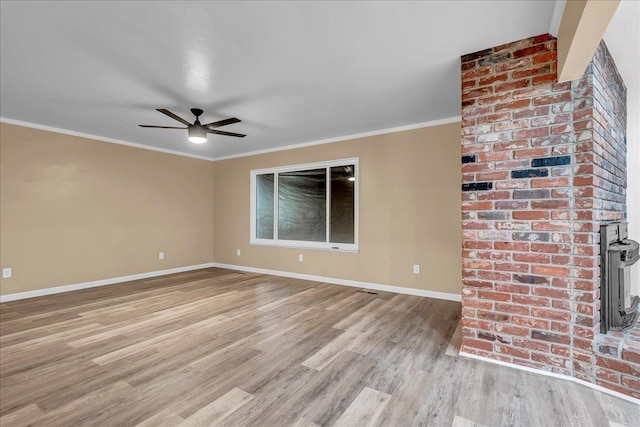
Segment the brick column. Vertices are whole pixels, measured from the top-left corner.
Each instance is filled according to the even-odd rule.
[[[462,56],[462,141],[463,279],[463,352],[596,382],[597,375],[599,330],[599,227],[602,222],[624,218],[626,164],[625,125],[626,91],[605,46],[601,43],[595,58],[582,79],[573,82],[557,83],[556,39],[549,35],[542,35]],[[640,397],[640,389],[624,385],[619,371],[617,384],[602,384]],[[640,373],[636,363],[627,373]]]

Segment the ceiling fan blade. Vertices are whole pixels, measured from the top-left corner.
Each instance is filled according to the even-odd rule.
[[[219,131],[211,129],[208,129],[207,132],[210,133],[228,136],[238,137],[242,138],[246,136],[245,134],[233,133],[231,132]]]
[[[182,123],[188,126],[192,124],[191,123],[171,112],[165,109],[158,109],[156,110]]]
[[[202,125],[210,128],[214,128],[223,126],[235,123],[241,122],[241,120],[237,118],[230,118],[206,124]]]
[[[177,127],[165,126],[147,125],[139,125],[140,127],[147,128],[154,128],[173,129],[186,129],[188,128],[182,127]]]

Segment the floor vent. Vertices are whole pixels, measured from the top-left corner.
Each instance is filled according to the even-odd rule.
[[[359,289],[355,292],[365,293],[369,294],[378,295],[378,292],[368,290],[360,289]]]

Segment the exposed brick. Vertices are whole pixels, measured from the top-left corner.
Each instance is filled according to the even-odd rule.
[[[569,178],[563,177],[561,178],[537,179],[533,179],[531,182],[531,186],[534,188],[562,187],[569,185]]]
[[[490,182],[477,182],[475,183],[462,184],[462,191],[484,191],[492,189],[494,183]]]
[[[549,329],[550,325],[550,321],[542,319],[538,319],[530,317],[512,316],[512,323],[520,325],[544,330]]]
[[[493,49],[485,49],[483,50],[467,54],[462,56],[461,58],[461,62],[464,63],[470,61],[474,61],[477,59],[489,56],[493,53]]]
[[[545,331],[533,330],[531,333],[531,337],[534,339],[562,344],[569,344],[571,341],[570,337],[566,335],[549,332]]]
[[[530,85],[532,79],[528,79],[524,79],[518,80],[497,84],[495,86],[495,93],[503,92],[526,87]],[[514,79],[517,77],[513,77]],[[528,107],[528,102],[527,105]]]
[[[504,52],[500,53],[496,53],[490,56],[479,59],[477,63],[481,66],[484,66],[504,62],[512,58],[511,52]]]
[[[528,264],[518,263],[495,263],[494,265],[494,269],[497,270],[503,271],[520,272],[529,272],[529,266]]]
[[[495,188],[499,190],[522,189],[529,188],[529,182],[525,180],[505,180],[503,181],[499,181],[495,183]]]
[[[511,301],[511,294],[506,293],[502,292],[497,292],[480,290],[479,292],[478,290],[478,298],[487,299],[493,301]]]
[[[536,220],[549,219],[550,214],[546,211],[513,211],[513,219],[532,220]]]
[[[570,375],[640,398],[640,331],[610,333],[614,341],[599,340],[600,305],[599,280],[599,227],[601,223],[624,219],[626,175],[625,150],[626,97],[624,85],[604,44],[600,44],[583,77],[572,82],[557,82],[557,42],[551,35],[544,34],[495,47],[466,57],[462,64],[462,156],[475,156],[475,161],[462,164],[462,182],[467,190],[479,183],[492,183],[492,189],[463,192],[463,335],[467,338],[485,342],[481,346],[463,345],[463,351],[538,369]],[[623,346],[621,337],[630,337]]]
[[[571,246],[569,245],[546,243],[532,243],[531,248],[531,252],[552,253],[571,253]]]
[[[550,303],[548,298],[520,295],[513,295],[513,302],[529,306],[536,306],[549,307]]]
[[[533,108],[524,110],[516,111],[512,113],[514,119],[531,118],[529,117],[547,116],[549,113],[549,106],[541,106]]]
[[[545,44],[537,44],[537,45],[529,47],[513,52],[513,58],[521,58],[527,56],[531,56],[537,53],[553,51],[551,47]]]
[[[543,242],[549,241],[550,237],[549,233],[524,232],[516,232],[512,234],[513,240],[518,241],[545,241]]]
[[[507,81],[509,77],[508,78],[508,73],[502,73],[500,74],[496,74],[481,78],[478,80],[478,84],[481,86],[495,84],[493,83]],[[495,121],[497,120],[493,120],[491,121]]]
[[[478,212],[477,217],[478,215],[478,219],[483,220],[504,220],[509,218],[509,213],[505,211],[486,211],[481,212]]]
[[[565,200],[532,200],[531,203],[531,209],[563,209],[569,207],[569,202]]]
[[[602,379],[616,383],[620,382],[620,373],[606,369],[602,368],[598,368],[597,370],[596,368],[596,373],[597,377]]]
[[[487,210],[492,208],[492,202],[484,201],[482,202],[463,202],[462,207],[463,210]]]
[[[549,284],[549,282],[548,278],[540,276],[514,274],[513,277],[515,281],[520,283],[537,284]]]
[[[528,243],[508,242],[503,242],[497,241],[493,243],[493,248],[496,250],[519,251],[527,251],[531,248]]]
[[[546,354],[538,353],[532,353],[531,358],[535,361],[543,363],[548,366],[552,366],[563,367],[566,365],[566,359],[561,357]]]
[[[553,166],[566,165],[570,164],[571,160],[571,156],[557,156],[559,157],[540,158],[532,160],[532,167],[538,167]]]
[[[550,51],[552,52],[547,52],[536,55],[532,57],[533,64],[545,63],[549,62],[553,62],[557,61],[557,52],[555,51]]]
[[[484,192],[477,194],[478,200],[501,200],[510,199],[512,194],[508,191],[487,191],[489,192]]]
[[[532,138],[536,137],[549,136],[550,132],[548,127],[542,127],[540,128],[536,128],[519,130],[513,132],[513,138],[517,139]],[[535,167],[539,165],[532,164]]]
[[[513,253],[513,260],[519,262],[542,263],[549,263],[550,259],[548,255],[541,254],[527,253]]]
[[[626,348],[624,348],[622,352],[622,358],[623,360],[631,362],[640,364],[640,349]]]
[[[571,317],[570,313],[562,311],[545,309],[535,307],[531,309],[531,314],[532,316],[551,320],[570,321]]]
[[[514,190],[513,197],[515,199],[529,199],[527,200],[536,199],[540,199],[549,198],[550,194],[549,190],[545,189],[541,189],[537,190]]]
[[[520,336],[523,337],[527,337],[531,331],[527,328],[516,326],[505,324],[497,324],[495,328],[496,331],[503,334]]]
[[[506,210],[504,209],[516,210],[525,209],[529,207],[529,202],[527,201],[499,201],[495,202],[495,209]]]
[[[492,351],[493,349],[493,343],[482,340],[473,339],[464,337],[466,338],[463,338],[463,346],[476,348],[488,351]]]
[[[508,283],[497,283],[495,286],[495,290],[501,292],[515,293],[522,294],[529,294],[530,290],[529,286],[519,285]]]
[[[464,155],[466,156],[462,156],[462,163],[475,163],[476,159],[476,156],[474,155]]]
[[[495,349],[498,352],[510,355],[510,356],[527,359],[530,357],[530,352],[527,350],[502,344],[496,344]]]
[[[551,222],[532,222],[532,229],[535,231],[571,231],[572,227],[572,223],[566,222],[553,221]]]
[[[505,103],[497,104],[495,105],[494,110],[496,112],[507,110],[512,110],[525,108],[530,106],[531,101],[527,99],[520,99],[522,100],[517,100]]]
[[[514,179],[526,178],[535,177],[544,177],[548,176],[548,169],[528,169],[524,170],[517,170],[511,171],[511,177]]]
[[[532,76],[543,74],[547,74],[551,72],[551,64],[543,64],[545,65],[534,66],[536,67],[527,68],[519,70],[516,70],[511,73],[511,79],[519,79]],[[534,62],[535,64],[535,57]]]
[[[557,81],[557,76],[556,72],[553,72],[548,74],[542,75],[534,76],[532,80],[532,85],[535,85],[551,83]]]
[[[478,317],[481,319],[493,321],[497,322],[501,322],[508,321],[510,317],[509,315],[505,314],[492,312],[488,311],[478,310]]]
[[[463,262],[463,268],[478,269],[487,269],[489,270],[493,268],[493,263],[492,263],[488,261],[470,260],[466,260],[464,261]]]
[[[528,158],[546,156],[549,154],[549,148],[545,147],[540,147],[538,148],[519,150],[514,152],[514,158],[518,159],[523,158]],[[542,175],[545,176],[547,175]]]
[[[512,345],[525,348],[536,351],[545,352],[549,352],[551,349],[551,345],[546,343],[524,338],[514,338],[512,341]]]
[[[551,344],[551,353],[557,355],[564,357],[569,357],[571,356],[571,352],[570,347],[555,344]]]
[[[640,378],[640,366],[634,364],[605,357],[598,356],[596,357],[597,365],[598,366],[604,367],[618,372],[635,376]]]
[[[566,300],[572,297],[568,291],[551,288],[543,287],[536,287],[534,290],[534,294],[538,296],[543,296],[551,298],[565,299]],[[567,320],[571,319],[569,317]]]
[[[622,377],[622,385],[623,385],[632,389],[640,391],[640,379],[624,375]]]
[[[571,101],[572,95],[570,91],[558,93],[551,95],[546,95],[534,98],[533,99],[533,105],[535,106],[553,104],[558,104],[556,103]]]
[[[494,307],[495,311],[500,312],[511,313],[509,314],[529,315],[531,310],[527,307],[522,305],[505,302],[495,302]]]

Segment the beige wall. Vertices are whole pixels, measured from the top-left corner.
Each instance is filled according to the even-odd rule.
[[[211,262],[213,235],[213,163],[205,161],[11,125],[2,123],[0,130],[0,265],[13,268],[13,277],[0,281],[0,294],[8,294]],[[166,258],[160,262],[157,254],[164,250]]]
[[[433,127],[220,161],[215,162],[214,260],[221,263],[277,270],[459,294],[461,289],[460,136],[460,122]],[[337,159],[359,156],[360,175],[359,254],[254,246],[249,245],[250,170],[254,169]],[[412,274],[413,264],[421,264],[421,275]],[[298,263],[298,254],[304,254],[304,263]],[[241,256],[236,255],[236,249],[241,249]]]

